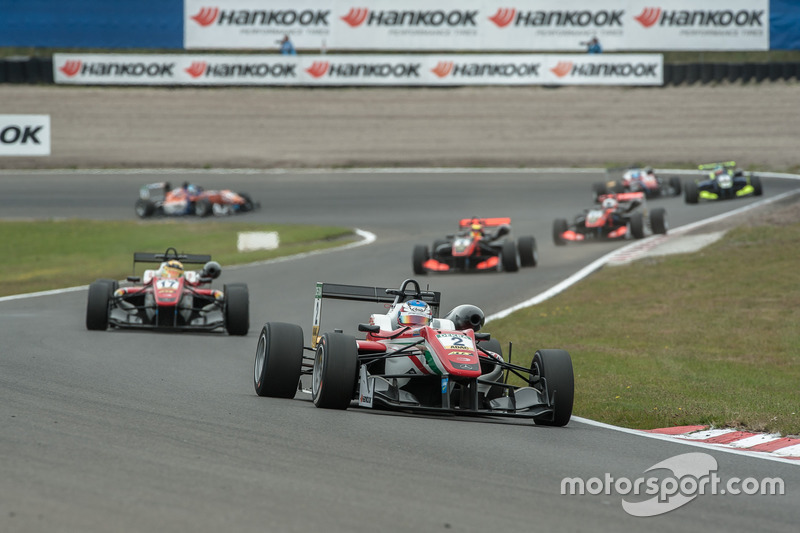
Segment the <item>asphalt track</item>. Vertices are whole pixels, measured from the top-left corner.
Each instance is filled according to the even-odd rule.
[[[0,418],[0,531],[98,531],[434,531],[537,530],[584,531],[792,531],[800,519],[800,470],[785,463],[705,449],[718,461],[720,478],[781,477],[787,490],[785,496],[703,495],[677,510],[652,518],[635,518],[622,511],[620,494],[572,496],[559,494],[563,477],[642,477],[648,468],[672,456],[699,450],[675,443],[638,437],[574,421],[565,428],[536,427],[529,423],[391,414],[354,408],[341,412],[316,409],[306,396],[293,400],[259,399],[253,391],[252,370],[257,334],[265,320],[301,323],[308,337],[315,281],[391,286],[411,276],[411,249],[453,230],[461,216],[511,216],[516,236],[533,234],[539,244],[540,266],[515,273],[426,276],[432,289],[443,291],[443,308],[474,302],[490,314],[537,295],[621,243],[555,248],[550,233],[553,218],[570,217],[589,205],[591,183],[602,177],[592,173],[514,172],[415,173],[406,170],[390,172],[193,173],[168,175],[173,182],[188,179],[209,187],[222,185],[251,193],[264,207],[242,221],[333,224],[362,228],[378,236],[372,245],[294,260],[223,270],[221,282],[246,281],[251,291],[251,331],[247,337],[119,331],[89,332],[84,327],[85,291],[0,302]],[[21,173],[0,173],[0,215],[5,218],[81,217],[131,220],[138,186],[165,178],[161,174]],[[651,202],[667,208],[670,225],[675,227],[746,205],[753,200],[689,206],[674,198]],[[346,303],[326,306],[322,329],[344,326],[348,332],[374,309]],[[797,189],[797,181],[765,179],[765,197]],[[541,348],[515,346],[515,353]]]

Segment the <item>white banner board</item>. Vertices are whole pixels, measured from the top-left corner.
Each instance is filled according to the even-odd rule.
[[[287,35],[299,50],[408,51],[455,51],[520,52],[553,51],[571,52],[586,51],[586,42],[596,37],[605,51],[648,50],[767,50],[769,46],[769,0],[664,0],[656,3],[646,0],[540,0],[536,2],[516,0],[374,0],[360,4],[341,0],[232,0],[212,2],[205,0],[184,0],[184,48],[189,49],[229,49],[278,50],[280,40]]]
[[[0,156],[49,156],[51,151],[50,115],[0,115]]]
[[[247,85],[280,86],[438,86],[495,85],[663,85],[663,56],[659,54],[470,54],[340,54],[285,56],[275,54],[259,55],[195,54],[150,55],[95,54],[54,54],[54,79],[60,84],[103,85],[201,85],[224,86]]]

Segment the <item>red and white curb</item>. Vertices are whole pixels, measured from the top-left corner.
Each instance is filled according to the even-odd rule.
[[[649,433],[671,436],[677,439],[699,443],[714,445],[731,449],[764,453],[776,458],[795,460],[800,460],[800,438],[794,437],[782,437],[778,434],[757,433],[730,429],[712,429],[708,426],[683,426],[645,430]]]

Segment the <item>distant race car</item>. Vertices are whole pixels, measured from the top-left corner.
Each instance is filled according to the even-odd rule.
[[[763,192],[761,181],[759,177],[750,173],[737,169],[734,160],[729,162],[715,163],[699,165],[697,169],[708,171],[705,178],[687,180],[684,185],[685,199],[686,204],[696,204],[701,200],[711,201],[737,198],[749,196],[761,196]]]
[[[511,229],[511,218],[480,218],[474,217],[459,220],[459,233],[449,235],[444,239],[436,240],[430,249],[425,245],[414,246],[412,261],[414,274],[423,275],[429,272],[478,271],[495,271],[502,270],[510,272],[517,272],[520,266],[527,267],[535,267],[538,263],[538,252],[535,239],[531,236],[520,237],[516,242],[509,236]]]
[[[643,192],[647,198],[680,196],[682,190],[680,178],[676,176],[665,178],[656,176],[655,171],[650,167],[643,168],[630,168],[625,170],[621,178],[604,182],[597,182],[593,184],[594,200],[609,193]]]
[[[186,182],[181,187],[172,188],[169,182],[160,182],[145,185],[140,188],[140,196],[135,205],[135,212],[141,218],[148,218],[152,216],[173,216],[194,215],[200,217],[205,217],[211,215],[224,216],[251,211],[260,207],[259,203],[254,203],[248,194],[225,189],[219,190],[206,190],[200,186]]]
[[[313,348],[304,348],[304,333],[299,325],[277,322],[266,322],[259,336],[254,364],[254,387],[259,396],[293,398],[302,386],[301,376],[310,376],[312,401],[319,408],[346,409],[354,402],[363,407],[439,414],[444,413],[476,416],[528,418],[541,425],[565,426],[571,418],[574,393],[573,369],[569,353],[558,349],[536,350],[529,367],[513,364],[503,359],[499,342],[479,331],[484,323],[484,312],[472,305],[460,305],[439,319],[440,292],[421,291],[418,281],[409,278],[398,289],[317,283],[312,330]],[[361,340],[340,330],[320,334],[324,299],[347,300],[383,304],[386,314],[370,314],[368,323],[358,324],[357,330],[366,334]],[[508,384],[509,372],[522,380],[523,386]],[[306,357],[304,349],[313,354]]]
[[[668,228],[665,209],[658,208],[647,211],[643,192],[632,192],[630,193],[612,193],[600,196],[598,204],[576,216],[571,224],[565,219],[556,219],[553,224],[553,238],[556,245],[564,245],[570,242],[593,240],[612,240],[632,237],[638,239],[645,237],[648,231],[657,234],[667,234]]]
[[[109,327],[150,329],[206,331],[224,329],[231,335],[246,335],[249,329],[249,297],[247,285],[242,283],[225,284],[222,290],[206,287],[221,274],[221,266],[208,255],[178,254],[175,248],[169,248],[163,253],[134,253],[134,274],[138,263],[161,263],[157,270],[145,270],[142,278],[134,275],[127,277],[128,285],[121,287],[116,280],[100,279],[89,285],[85,327],[90,330],[105,330]],[[183,264],[205,264],[200,271],[184,270]]]

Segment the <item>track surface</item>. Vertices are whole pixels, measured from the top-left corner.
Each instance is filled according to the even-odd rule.
[[[265,320],[300,323],[309,336],[314,282],[391,285],[411,276],[411,249],[451,231],[461,216],[512,216],[516,236],[533,234],[539,243],[541,266],[511,274],[429,276],[424,281],[444,294],[443,308],[475,302],[489,314],[536,295],[620,244],[596,244],[555,249],[549,234],[554,217],[571,217],[589,204],[591,182],[603,176],[584,174],[441,174],[292,173],[282,174],[168,176],[251,192],[264,209],[240,220],[332,224],[359,227],[378,235],[374,245],[281,263],[224,270],[220,282],[244,281],[250,286],[251,330],[247,337],[84,330],[85,291],[0,303],[0,419],[0,531],[77,531],[414,531],[557,530],[564,531],[693,531],[793,531],[800,518],[800,470],[785,464],[713,451],[721,477],[783,477],[786,496],[701,496],[681,509],[650,519],[632,518],[620,508],[621,495],[561,496],[560,484],[563,477],[641,477],[646,469],[674,455],[700,450],[602,429],[573,421],[567,428],[539,428],[528,423],[411,416],[356,409],[339,412],[316,409],[305,395],[294,400],[258,399],[252,388],[252,365],[258,331]],[[158,175],[19,174],[0,174],[0,209],[5,217],[50,217],[133,218],[132,203],[139,185],[164,178]],[[753,200],[692,206],[675,197],[650,203],[666,207],[672,228],[744,205]],[[323,330],[364,320],[373,308],[334,303],[326,312]],[[796,181],[765,179],[766,196],[797,188]],[[517,357],[538,347],[514,346]]]

